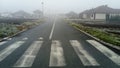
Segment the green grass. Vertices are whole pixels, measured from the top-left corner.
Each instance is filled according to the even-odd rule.
[[[44,22],[44,20],[34,20],[36,21],[29,22],[25,22],[19,25],[11,24],[6,23],[8,24],[5,23],[0,23],[0,38],[2,38],[13,35],[14,34],[25,29],[28,29],[34,26],[39,25],[39,24]]]
[[[3,24],[5,25],[1,25],[0,28],[0,38],[3,38],[14,34],[19,31],[16,27],[15,25],[11,24]]]
[[[115,45],[120,46],[120,36],[118,35],[108,33],[102,30],[97,28],[87,27],[79,24],[73,23],[70,24],[73,26],[79,28],[79,29],[84,31],[94,36],[95,37],[99,38],[99,39],[111,44]]]

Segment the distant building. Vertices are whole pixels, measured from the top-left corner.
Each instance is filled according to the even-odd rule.
[[[1,18],[7,18],[5,17],[10,18],[12,17],[12,13],[6,12],[2,13],[0,15]]]
[[[26,18],[31,18],[31,14],[28,13],[24,11],[18,11],[12,14],[13,18],[23,18],[28,19]]]
[[[98,20],[105,20],[109,19],[114,16],[120,16],[120,9],[115,9],[111,8],[106,5],[103,5],[89,10],[87,10],[79,14],[80,18],[85,19]]]

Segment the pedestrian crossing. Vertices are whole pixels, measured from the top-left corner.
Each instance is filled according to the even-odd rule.
[[[28,38],[26,37],[21,40],[28,40]]]
[[[0,46],[8,42],[6,41],[2,41],[4,42],[0,42]]]
[[[20,57],[21,58],[18,58],[16,62],[13,65],[13,67],[30,67],[34,64],[32,63],[36,63],[33,61],[35,60],[38,53],[43,45],[43,41],[45,44],[45,41],[41,40],[35,40],[37,41],[33,41],[33,42]],[[65,50],[64,50],[62,45],[63,45],[65,44],[60,41],[62,40],[52,40],[50,45],[51,45],[49,64],[48,66],[51,67],[62,67],[67,66],[67,64],[65,56]],[[81,61],[83,66],[99,66],[101,65],[97,59],[96,59],[82,46],[85,46],[81,44],[80,41],[76,40],[69,40],[70,46],[72,47],[79,58],[80,62]],[[94,40],[85,40],[87,41],[85,42],[90,44],[103,54],[108,57],[111,61],[118,65],[120,65],[120,56],[111,50],[104,46],[100,43]],[[24,38],[21,40],[17,41],[0,51],[0,62],[1,62],[5,59],[16,50],[23,45],[24,45],[24,44],[28,39],[29,38]],[[6,43],[8,42],[6,41],[4,41],[0,43],[0,46],[5,44]]]
[[[12,44],[6,48],[1,51],[0,52],[0,62],[3,60],[14,51],[24,43],[24,41],[19,41],[17,42],[16,42]]]
[[[18,60],[14,66],[15,67],[31,67],[38,52],[43,42],[41,41],[35,41],[25,52],[22,57]]]
[[[66,65],[64,55],[63,49],[61,45],[61,42],[56,40],[53,40],[52,42],[51,49],[50,60],[49,64],[50,68],[52,66],[65,66]]]
[[[120,65],[120,56],[118,55],[117,54],[106,47],[94,40],[87,40],[87,42],[89,42],[91,44],[101,52],[115,63],[118,65]]]
[[[80,41],[74,40],[70,40],[70,42],[77,54],[82,62],[84,66],[99,66],[99,63],[87,52],[79,42]]]

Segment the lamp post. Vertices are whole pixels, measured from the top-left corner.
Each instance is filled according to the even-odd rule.
[[[44,16],[44,2],[40,3],[42,4],[42,16]]]

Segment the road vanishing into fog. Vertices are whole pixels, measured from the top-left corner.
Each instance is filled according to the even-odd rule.
[[[64,20],[63,19],[58,17],[53,17],[55,18],[48,18],[45,23],[41,23],[40,25],[30,29],[24,32],[19,34],[14,37],[2,42],[0,42],[0,68],[120,68],[120,55],[117,54],[92,38],[77,30],[71,26]]]

